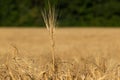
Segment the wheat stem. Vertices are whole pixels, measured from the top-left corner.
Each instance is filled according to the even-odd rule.
[[[49,33],[49,35],[51,43],[51,49],[52,61],[53,67],[53,71],[55,71],[55,43],[54,32],[56,24],[56,19],[55,12],[55,8],[54,7],[50,7],[52,6],[48,3],[49,8],[48,12],[47,10],[45,10],[42,12],[42,16],[44,20],[44,22]]]

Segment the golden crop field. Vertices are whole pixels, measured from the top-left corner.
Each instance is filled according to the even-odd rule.
[[[54,66],[54,70],[53,72],[51,49],[51,44],[49,38],[49,34],[47,30],[43,28],[0,28],[0,65],[0,80],[120,80],[120,50],[120,29],[118,28],[57,28],[55,31],[55,57]]]

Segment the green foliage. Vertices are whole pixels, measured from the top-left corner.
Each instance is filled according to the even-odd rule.
[[[120,1],[118,0],[72,0],[74,1],[66,0],[50,0],[50,3],[55,6],[56,6],[58,15],[59,15],[58,17],[59,25],[62,26],[120,26]],[[0,26],[41,26],[43,25],[43,21],[41,15],[41,10],[43,10],[45,6],[47,9],[48,0],[0,0]]]

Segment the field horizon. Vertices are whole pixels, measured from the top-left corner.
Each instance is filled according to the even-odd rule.
[[[119,44],[120,37],[119,39],[120,29],[118,28],[57,28],[55,31],[56,48],[57,52],[61,52],[61,54],[66,52],[72,49],[72,48],[77,50],[78,51],[82,52],[80,53],[95,53],[95,50],[105,51],[105,47],[107,51],[107,48],[112,47],[109,51],[115,50],[118,49],[119,51],[120,43]],[[43,49],[45,49],[49,50],[50,44],[49,37],[48,37],[49,35],[45,28],[0,28],[0,33],[1,39],[0,44],[1,50],[0,48],[0,53],[8,53],[11,48],[11,44],[16,45],[16,47],[25,53],[30,53],[31,55],[33,51],[35,53],[33,54],[49,53],[49,51],[44,52],[45,50]],[[82,50],[87,50],[83,52],[82,51]],[[113,54],[116,55],[118,54]],[[88,49],[88,52],[87,51]]]

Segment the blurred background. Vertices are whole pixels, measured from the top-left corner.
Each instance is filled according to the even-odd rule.
[[[61,27],[82,27],[103,27],[119,27],[120,25],[120,0],[70,0],[50,0],[50,2],[56,6],[58,17],[58,25]],[[45,6],[45,4],[49,1],[47,0],[0,0],[0,26],[3,27],[5,26],[10,27],[22,27],[20,26],[27,27],[42,27],[44,24],[41,15],[41,11]]]

